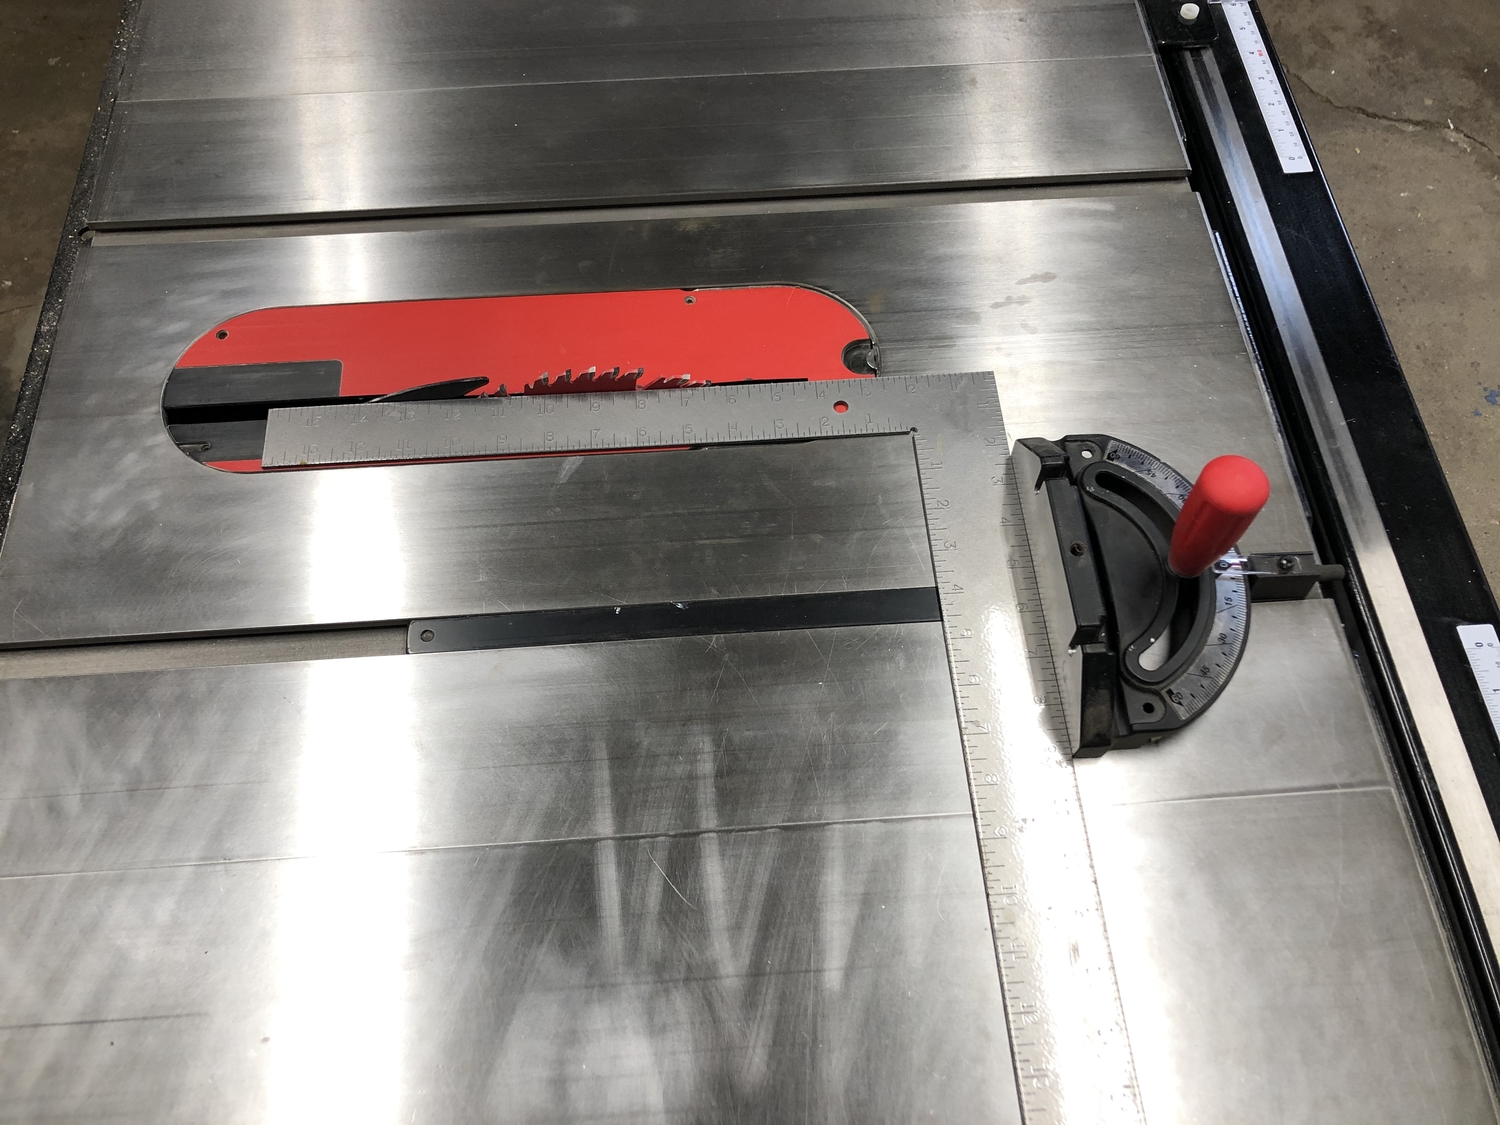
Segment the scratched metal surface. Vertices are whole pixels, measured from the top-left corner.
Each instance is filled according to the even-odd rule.
[[[893,204],[612,221],[602,216],[545,224],[239,239],[204,236],[169,244],[97,246],[85,252],[57,340],[0,562],[0,644],[372,621],[556,605],[590,590],[609,601],[649,587],[665,598],[729,591],[727,573],[760,575],[767,593],[826,588],[819,583],[921,585],[889,576],[913,565],[902,552],[922,526],[911,493],[894,484],[872,497],[847,491],[887,470],[871,464],[802,468],[788,455],[707,453],[681,454],[673,478],[650,477],[637,459],[579,465],[504,463],[407,466],[245,478],[204,468],[178,451],[161,425],[160,392],[174,361],[198,335],[235,313],[270,305],[506,293],[796,282],[824,287],[855,304],[874,327],[889,376],[993,369],[1015,435],[1111,432],[1138,443],[1190,474],[1217,453],[1240,452],[1267,466],[1274,500],[1245,539],[1247,549],[1311,549],[1299,501],[1194,196],[1176,188],[1142,194],[909,206]],[[817,574],[799,532],[836,534],[847,548]],[[655,553],[702,555],[698,569],[676,568],[682,592],[667,590]],[[766,505],[780,493],[803,505],[795,529]],[[598,519],[618,497],[631,515],[624,530]],[[597,549],[568,560],[558,549],[598,536]],[[819,501],[823,487],[843,491],[847,501]]]
[[[6,681],[0,687],[7,756],[0,801],[0,1107],[7,1116],[198,1121],[592,1119],[609,1107],[641,1120],[877,1119],[1016,1120],[999,992],[946,665],[936,624]],[[1081,763],[1079,778],[1147,1121],[1348,1122],[1487,1121],[1484,1076],[1361,694],[1326,604],[1259,605],[1243,669],[1204,720],[1159,745]]]
[[[1325,1123],[1494,1122],[1488,1081],[1364,693],[1330,601],[1255,604],[1244,661],[1222,696],[1192,727],[1154,746],[1075,762],[1146,1118],[1151,1123],[1222,1121],[1310,1125]]]
[[[0,1117],[137,1121],[1018,1120],[1016,1094],[946,660],[935,624],[408,657],[275,662],[128,673],[0,681]],[[766,454],[704,457],[712,501],[657,463],[376,469],[254,480],[212,474],[172,449],[158,420],[161,383],[184,346],[221,318],[268,304],[783,281],[820,285],[855,303],[877,331],[889,374],[994,369],[1013,435],[1118,432],[1192,474],[1210,455],[1236,450],[1268,464],[1276,497],[1245,546],[1306,549],[1309,535],[1195,200],[1182,183],[935,205],[931,198],[484,221],[315,233],[143,234],[86,250],[70,298],[0,569],[0,644],[349,623],[604,599],[918,584],[933,576],[908,475],[877,442],[810,469]],[[147,0],[92,216],[100,227],[758,196],[1185,174],[1185,160],[1132,2],[819,3],[791,15],[773,5],[433,5]],[[1358,679],[1327,605],[1258,606],[1243,668],[1205,719],[1159,745],[1081,764],[1077,774],[1143,1106],[1151,1123],[1493,1121],[1483,1070]],[[584,483],[635,519],[620,542]]]
[[[1139,12],[1132,0],[829,0],[791,6],[767,0],[725,4],[531,0],[494,6],[449,0],[412,7],[394,0],[145,0],[138,42],[116,107],[91,221],[97,226],[161,225],[339,214],[506,208],[863,191],[878,188],[1185,175],[1186,160]]]
[[[921,624],[15,681],[0,684],[0,723],[7,732],[0,847],[0,1117],[136,1121],[782,1120],[1018,1120],[995,958],[940,627]]]
[[[989,511],[958,507],[963,491],[984,491],[988,463],[963,441],[963,420],[981,417],[983,375],[927,380],[846,381],[813,387],[705,389],[590,404],[577,398],[541,418],[521,400],[439,408],[308,408],[271,421],[266,451],[286,464],[302,457],[387,459],[408,444],[414,456],[453,440],[517,450],[634,439],[638,426],[661,427],[654,440],[746,441],[872,426],[915,431],[952,664],[958,685],[987,879],[999,902],[996,931],[1009,1009],[1037,1013],[1033,1027],[1011,1025],[1024,1111],[1040,1120],[1136,1120],[1119,1102],[1085,1108],[1089,1080],[1106,1069],[1108,1034],[1093,1037],[1091,1064],[1081,1072],[1069,1064],[1077,1040],[1041,1038],[1034,1026],[1065,1027],[1070,991],[1058,986],[1088,958],[1089,928],[1078,921],[1103,896],[1108,931],[1124,941],[1113,965],[1124,969],[1124,1026],[1144,1025],[1145,1086],[1157,1118],[1244,1119],[1262,1096],[1240,1089],[1249,1075],[1290,1091],[1265,1104],[1277,1119],[1337,1120],[1351,1106],[1358,1120],[1406,1120],[1424,1105],[1462,1121],[1489,1105],[1484,1074],[1369,712],[1331,602],[1268,603],[1250,613],[1252,651],[1222,699],[1194,727],[1154,745],[1063,768],[1066,788],[1082,794],[1088,827],[1102,852],[1097,890],[1086,845],[1072,852],[1056,827],[1072,811],[1039,776],[1039,764],[1060,761],[1054,745],[1025,744],[1027,710],[1003,655],[1011,593],[993,590],[999,548],[981,538]],[[997,670],[1002,706],[981,714],[963,685],[984,682]],[[1069,918],[1072,928],[1018,934],[1014,915]],[[1055,892],[1076,869],[1091,872],[1084,893],[1053,901],[1032,880]],[[1032,1098],[1039,1057],[1054,1098],[1042,1106]],[[732,426],[723,427],[713,405],[732,396],[738,404]],[[1005,850],[992,843],[998,834],[1048,841]],[[981,432],[1003,450],[1006,442],[996,415]],[[1003,726],[1000,753],[990,753],[989,718]],[[1088,994],[1106,993],[1107,959]],[[1046,629],[1027,614],[1027,634],[1040,640]],[[851,408],[839,417],[828,404],[846,396]]]

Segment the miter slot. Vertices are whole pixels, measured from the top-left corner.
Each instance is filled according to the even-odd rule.
[[[900,589],[850,591],[786,596],[588,607],[414,620],[408,630],[408,652],[443,652],[689,636],[941,621],[938,593],[933,586]]]

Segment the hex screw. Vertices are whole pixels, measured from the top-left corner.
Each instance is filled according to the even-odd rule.
[[[1183,3],[1178,12],[1179,19],[1186,24],[1191,24],[1197,21],[1201,13],[1200,6],[1196,3]]]

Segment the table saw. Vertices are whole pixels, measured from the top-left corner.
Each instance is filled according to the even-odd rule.
[[[128,0],[0,471],[0,1118],[136,1122],[1334,1122],[1495,1121],[1500,985],[1491,933],[1500,923],[1500,620],[1252,1],[1098,0],[749,0],[733,5],[587,0]]]

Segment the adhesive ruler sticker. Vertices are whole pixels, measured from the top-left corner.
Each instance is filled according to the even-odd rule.
[[[1493,625],[1487,624],[1458,626],[1457,630],[1496,731],[1500,736],[1500,640]]]
[[[1313,170],[1311,161],[1266,48],[1248,0],[1224,0],[1220,5],[1229,25],[1243,64],[1284,173],[1305,173]]]

